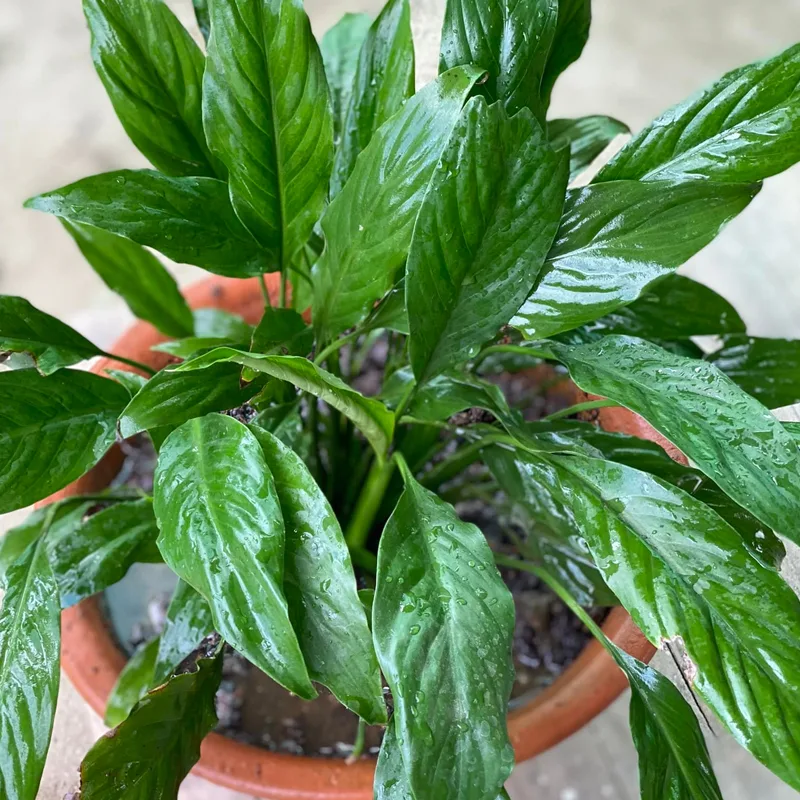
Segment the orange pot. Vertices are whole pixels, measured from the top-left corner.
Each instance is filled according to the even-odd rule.
[[[193,772],[216,784],[269,800],[371,800],[375,761],[364,759],[349,767],[343,761],[277,754],[211,733],[203,743],[201,759]],[[525,761],[549,749],[583,727],[610,704],[628,686],[625,677],[599,644],[592,641],[557,681],[527,705],[509,713],[509,731],[518,761]],[[94,710],[102,715],[109,695],[126,661],[110,634],[96,598],[90,599],[62,613],[62,665],[71,682]],[[256,279],[236,280],[212,277],[189,288],[185,295],[193,308],[216,307],[237,313],[253,324],[259,320],[264,307]],[[139,322],[127,331],[112,349],[116,353],[161,369],[171,361],[169,355],[153,352],[150,347],[165,340],[151,325]],[[623,609],[613,609],[603,627],[606,634],[626,651],[645,662],[656,652]],[[120,468],[124,457],[116,446],[91,472],[45,502],[106,488]],[[658,435],[642,420],[624,409],[604,409],[603,424],[606,428],[655,439]],[[101,374],[106,368],[123,366],[112,361],[100,360],[91,370]],[[278,295],[277,276],[268,276],[268,287],[274,301]]]

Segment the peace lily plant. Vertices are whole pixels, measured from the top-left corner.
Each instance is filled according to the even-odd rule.
[[[744,747],[791,786],[800,789],[800,602],[779,575],[784,536],[800,544],[800,433],[767,411],[800,399],[797,343],[753,338],[727,300],[675,271],[751,203],[765,180],[800,160],[800,46],[729,73],[637,134],[587,182],[576,180],[626,125],[611,118],[547,119],[550,92],[563,70],[580,56],[589,32],[590,0],[449,0],[443,28],[440,77],[416,93],[408,0],[391,0],[376,20],[349,14],[317,44],[300,0],[194,0],[207,48],[200,48],[161,0],[84,0],[95,65],[126,132],[155,168],[100,174],[29,200],[27,206],[59,217],[94,269],[136,314],[171,338],[159,348],[176,357],[167,369],[90,374],[72,367],[103,352],[77,332],[17,297],[0,298],[0,346],[12,368],[0,373],[0,513],[40,501],[92,469],[118,439],[148,432],[159,452],[153,496],[117,489],[47,504],[1,540],[0,569],[5,592],[0,619],[0,797],[34,800],[48,747],[59,682],[60,611],[120,580],[134,561],[164,561],[180,578],[163,635],[132,659],[110,704],[116,734],[98,741],[82,764],[82,799],[173,798],[213,726],[224,642],[295,695],[311,700],[322,684],[367,724],[386,726],[374,792],[382,800],[496,800],[514,761],[506,726],[515,609],[495,562],[537,574],[588,624],[631,683],[631,723],[645,799],[721,797],[697,717],[672,683],[607,640],[583,608],[620,603],[654,645],[682,641],[690,663],[685,679]],[[689,458],[683,467],[656,446],[573,418],[527,422],[486,375],[545,362],[596,398],[578,408],[619,405],[640,415]],[[282,291],[255,328],[224,311],[191,312],[161,262],[148,249],[227,277],[246,278],[279,271]],[[518,555],[494,555],[480,529],[459,519],[453,504],[469,496],[495,508]],[[366,397],[353,386],[367,358],[379,351],[383,383],[379,395]],[[692,339],[705,334],[721,337],[708,355]],[[354,565],[371,588],[358,595]],[[250,414],[225,415],[247,403]]]

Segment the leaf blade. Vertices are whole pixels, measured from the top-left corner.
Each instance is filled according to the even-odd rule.
[[[152,687],[154,671],[159,648],[159,637],[156,638],[138,648],[128,661],[119,676],[107,701],[103,723],[108,727],[114,728],[126,720],[133,709]]]
[[[602,152],[618,135],[630,133],[628,126],[616,119],[600,115],[595,115],[572,119],[553,119],[548,121],[548,136],[554,149],[559,150],[565,147],[570,147],[570,182],[578,177]]]

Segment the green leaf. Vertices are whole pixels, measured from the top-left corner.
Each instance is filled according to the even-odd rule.
[[[414,94],[415,82],[415,57],[411,26],[410,0],[389,0],[371,27],[361,48],[335,159],[331,188],[332,198],[338,194],[352,173],[358,156],[369,144],[377,130],[400,110],[408,98]]]
[[[209,14],[208,4],[209,0],[192,0],[197,24],[204,39],[207,43],[210,36],[211,24]]]
[[[557,151],[570,146],[570,181],[578,178],[618,135],[630,133],[628,126],[613,118],[600,115],[594,115],[573,119],[555,119],[548,121],[548,136],[553,147]]]
[[[127,438],[148,430],[165,426],[176,426],[194,418],[203,416],[209,413],[237,408],[252,399],[262,388],[263,381],[240,385],[240,369],[232,364],[218,363],[201,372],[197,371],[185,372],[174,370],[162,371],[152,378],[130,402],[120,416],[119,427],[122,437]]]
[[[571,455],[526,458],[531,466],[562,501],[571,505],[592,555],[605,580],[651,642],[658,644],[681,637],[693,665],[691,670],[694,687],[741,744],[796,789],[800,786],[800,758],[797,753],[797,736],[800,729],[800,697],[793,679],[800,656],[800,601],[775,570],[763,566],[742,547],[738,534],[707,506],[683,492],[647,474],[611,462]]]
[[[289,620],[287,602],[282,590],[284,577],[284,526],[275,486],[259,442],[246,427],[228,416],[211,415],[186,423],[168,437],[161,450],[155,476],[154,503],[161,533],[158,543],[165,561],[179,577],[199,592],[210,605],[216,630],[240,653],[284,687],[307,700],[315,696],[296,636]]]
[[[249,325],[241,316],[217,308],[205,308],[193,310],[195,336],[209,338],[228,338],[234,340],[249,341],[253,333],[253,326]]]
[[[776,409],[800,403],[800,341],[781,339],[755,338],[743,335],[725,337],[722,348],[706,357],[707,361],[715,366],[749,394],[757,399],[767,408]]]
[[[567,183],[567,161],[555,154],[529,110],[524,110],[510,120],[500,105],[488,107],[483,97],[469,101],[437,168],[416,223],[408,260],[406,280],[406,297],[411,333],[409,345],[413,370],[420,383],[475,356],[480,348],[514,315],[530,292],[558,231]]]
[[[468,94],[483,73],[471,66],[450,71],[412,97],[398,114],[378,130],[358,161],[350,179],[328,208],[322,221],[327,247],[314,269],[315,288],[314,323],[320,342],[324,343],[365,318],[374,304],[395,284],[398,271],[405,261],[419,209],[437,163],[456,124]]]
[[[511,116],[524,108],[529,108],[540,122],[544,123],[546,104],[542,92],[542,82],[557,27],[559,4],[558,0],[522,0],[485,3],[481,0],[448,0],[442,34],[440,57],[440,72],[470,63],[488,71],[489,78],[478,90],[491,103],[499,100]]]
[[[305,322],[300,314],[292,309],[287,309],[267,307],[263,316],[253,335],[251,350],[257,354],[272,354],[305,356],[309,354],[313,347],[314,339],[313,330]]]
[[[115,727],[127,719],[131,711],[147,693],[153,685],[154,670],[159,649],[159,637],[146,644],[140,646],[129,660],[122,671],[107,701],[104,718],[104,724],[109,727]]]
[[[269,432],[254,426],[250,429],[260,443],[269,468],[272,473],[286,528],[286,540],[284,590],[289,607],[289,616],[298,637],[311,679],[328,687],[340,702],[371,724],[381,724],[387,721],[380,674],[364,609],[359,599],[350,555],[338,521],[329,503],[300,457]]]
[[[222,678],[222,648],[218,645],[199,652],[193,670],[173,677],[164,685],[148,693],[120,726],[97,742],[81,764],[81,800],[109,800],[119,798],[127,800],[175,800],[180,784],[200,757],[200,743],[216,724],[215,697]]]
[[[294,257],[307,242],[325,206],[333,157],[333,120],[322,58],[301,0],[209,0],[212,33],[203,85],[203,107],[205,128],[210,147],[228,169],[231,200],[239,218],[259,242],[277,267],[286,272]]]
[[[59,687],[60,631],[60,610],[57,585],[48,561],[42,540],[28,548],[7,572],[6,589],[0,613],[0,794],[10,800],[35,800],[49,747]]]
[[[511,323],[528,338],[545,338],[590,322],[636,300],[653,282],[669,274],[712,241],[728,221],[741,212],[759,191],[759,185],[731,185],[697,182],[681,184],[621,181],[569,191],[561,227],[537,286]]]
[[[410,333],[408,317],[405,304],[405,278],[387,293],[364,322],[361,328],[364,333],[383,329],[397,332],[406,335]]]
[[[125,370],[107,369],[106,374],[125,388],[128,392],[131,398],[137,394],[148,382],[148,378],[134,372]]]
[[[361,48],[372,23],[371,15],[364,13],[345,13],[339,22],[325,33],[320,46],[331,97],[333,112],[335,141],[340,141],[345,117],[348,109]]]
[[[746,394],[711,364],[671,354],[656,345],[630,337],[609,336],[597,343],[571,348],[552,345],[557,358],[567,366],[574,381],[585,391],[612,399],[643,417],[686,455],[733,499],[772,529],[796,541],[800,541],[797,526],[797,513],[800,491],[796,478],[800,471],[800,451],[778,421],[758,402]]]
[[[83,0],[83,7],[92,37],[92,55],[95,66],[123,126],[134,144],[155,167],[166,174],[176,176],[214,176],[216,172],[204,136],[201,104],[204,57],[195,42],[162,0]]]
[[[381,537],[373,625],[374,639],[381,667],[391,689],[395,704],[394,724],[413,796],[418,800],[492,800],[511,772],[514,760],[506,728],[506,713],[514,673],[510,657],[514,623],[514,603],[498,572],[484,536],[474,525],[463,523],[452,508],[405,474],[406,488]]]
[[[75,224],[86,224],[124,237],[144,246],[151,247],[178,262],[192,264],[224,276],[241,278],[259,275],[276,269],[236,217],[224,182],[209,178],[172,178],[150,170],[122,170],[88,177],[71,185],[27,200],[26,207],[52,214]]]
[[[323,400],[329,405],[342,413],[358,427],[379,455],[385,454],[393,436],[394,426],[394,415],[379,401],[365,397],[335,376],[303,358],[287,356],[267,356],[241,352],[227,348],[221,348],[182,364],[168,374],[181,375],[186,372],[203,371],[220,364],[230,362],[287,382]]]
[[[128,392],[117,382],[88,373],[70,370],[62,370],[46,378],[31,370],[0,372],[0,514],[24,507],[45,498],[80,477],[98,462],[115,441],[117,419],[128,400]]]
[[[98,593],[120,581],[138,558],[140,549],[156,539],[158,532],[152,504],[150,498],[116,504],[93,515],[73,530],[63,530],[60,535],[52,530],[48,537],[48,549],[52,565],[60,590],[62,608],[68,608],[83,599]]]
[[[303,422],[300,413],[300,404],[296,401],[271,406],[265,409],[258,414],[254,421],[256,425],[272,434],[287,446],[293,449],[303,434]]]
[[[558,77],[573,63],[580,57],[589,37],[592,16],[591,9],[591,0],[558,0],[558,16],[556,30],[542,80],[542,95],[546,108],[549,104],[552,91]]]
[[[101,354],[101,350],[76,331],[59,320],[39,310],[23,298],[11,296],[0,296],[0,363],[10,353],[24,353],[32,357],[39,372],[45,376],[60,369]]]
[[[721,182],[756,182],[783,171],[800,159],[800,45],[795,45],[776,57],[734,70],[705,90],[667,111],[639,133],[599,174],[596,181],[637,180],[647,181],[705,179]]]
[[[746,329],[745,324],[733,306],[716,292],[700,283],[678,274],[671,274],[653,285],[629,306],[621,308],[585,327],[589,332],[607,334],[628,334],[650,339],[674,340],[693,336],[743,333]]]
[[[121,296],[136,317],[151,323],[164,334],[177,337],[190,335],[193,331],[192,313],[181,293],[175,280],[156,257],[140,245],[132,241],[92,226],[71,223],[65,220],[64,225],[93,269],[110,289]]]
[[[196,650],[204,639],[214,632],[214,624],[211,610],[206,600],[196,591],[184,581],[179,581],[168,608],[165,627],[159,639],[159,645],[153,673],[153,686],[164,683],[180,664]]]

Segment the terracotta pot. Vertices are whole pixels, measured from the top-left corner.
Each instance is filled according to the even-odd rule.
[[[372,800],[373,761],[364,759],[349,767],[342,761],[276,754],[213,734],[203,742],[201,759],[193,773],[220,785],[268,800]],[[525,706],[509,713],[509,730],[518,761],[526,760],[552,747],[584,726],[605,708],[627,687],[626,679],[600,645],[593,641],[553,685]],[[97,600],[90,599],[63,613],[62,666],[75,687],[96,712],[102,715],[108,697],[126,660],[111,637]],[[188,289],[186,296],[193,308],[216,307],[240,314],[250,323],[257,323],[264,307],[256,279],[241,281],[212,277]],[[111,349],[117,353],[161,369],[169,363],[171,357],[150,351],[152,346],[164,340],[152,326],[140,322],[133,326]],[[623,609],[613,609],[602,628],[613,641],[638,658],[649,662],[655,651]],[[91,472],[46,502],[107,487],[121,466],[122,454],[116,446]],[[650,438],[655,434],[630,412],[615,409],[617,415],[607,423],[611,428]],[[103,360],[92,366],[95,374],[120,364]],[[271,295],[277,298],[278,281],[267,279]]]

